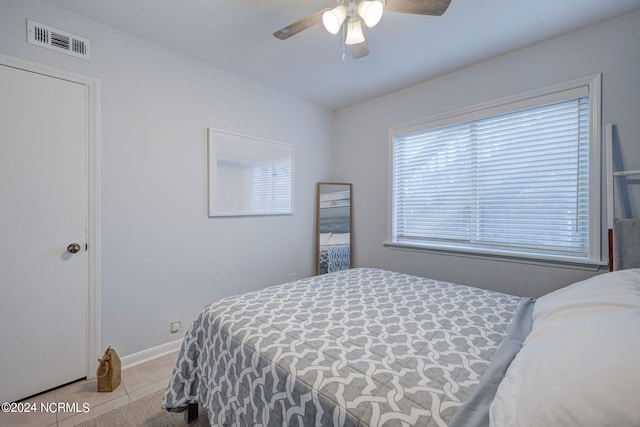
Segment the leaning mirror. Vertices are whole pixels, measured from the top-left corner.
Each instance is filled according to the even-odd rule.
[[[351,268],[352,262],[352,188],[352,184],[320,182],[317,186],[317,239],[318,243],[317,252],[317,275]]]

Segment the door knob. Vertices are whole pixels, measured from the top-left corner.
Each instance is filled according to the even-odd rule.
[[[67,250],[70,253],[76,253],[80,251],[81,250],[81,246],[80,245],[76,243],[73,243],[68,245]]]

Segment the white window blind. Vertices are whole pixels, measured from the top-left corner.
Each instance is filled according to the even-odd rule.
[[[445,247],[590,259],[590,241],[589,168],[590,102],[586,95],[448,125],[397,135],[393,138],[392,217],[392,238],[394,243],[431,244]]]
[[[250,196],[251,210],[257,212],[286,212],[291,210],[291,197],[292,187],[291,182],[292,172],[290,159],[285,158],[257,164],[251,168],[251,175]]]

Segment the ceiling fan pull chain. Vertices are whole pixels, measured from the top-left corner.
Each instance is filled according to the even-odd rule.
[[[347,24],[343,23],[342,26],[342,58],[341,58],[344,62],[346,59],[346,45],[345,26]]]

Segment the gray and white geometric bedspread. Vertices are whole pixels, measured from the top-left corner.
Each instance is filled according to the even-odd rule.
[[[163,403],[167,410],[181,410],[190,402],[206,406],[212,426],[444,426],[477,384],[506,332],[520,297],[376,269],[352,269],[302,280],[224,299],[209,306],[199,315],[187,333]]]

